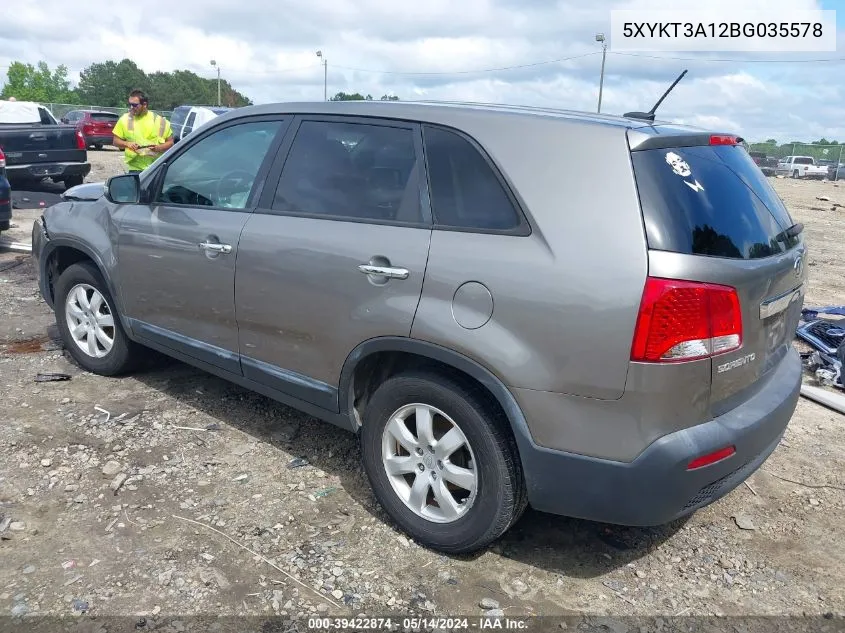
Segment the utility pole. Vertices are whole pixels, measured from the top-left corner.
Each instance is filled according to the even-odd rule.
[[[596,41],[602,43],[602,59],[599,91],[597,113],[601,112],[602,97],[603,89],[603,82],[605,66],[607,43],[604,34],[598,33],[595,37]]]
[[[216,61],[217,60],[211,60],[210,63],[213,67],[216,67],[217,73],[217,103],[218,107],[222,105],[221,98],[221,79],[220,72],[221,74],[220,68]]]
[[[324,68],[324,101],[327,101],[327,60],[324,56],[321,50],[317,50],[316,53],[317,57],[322,60],[322,64]]]

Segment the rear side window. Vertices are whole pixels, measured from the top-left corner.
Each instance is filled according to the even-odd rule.
[[[738,259],[757,259],[785,252],[797,243],[797,237],[787,241],[783,234],[793,223],[785,206],[745,149],[739,146],[702,146],[643,150],[632,152],[633,165],[644,217],[649,248],[679,253]]]
[[[425,125],[424,135],[432,208],[436,225],[446,227],[481,230],[512,230],[520,226],[520,215],[516,210],[502,185],[485,159],[470,142],[454,132]]]

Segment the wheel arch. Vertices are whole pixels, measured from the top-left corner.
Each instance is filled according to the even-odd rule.
[[[65,237],[50,240],[46,245],[40,259],[40,277],[43,286],[42,294],[50,307],[55,310],[55,285],[60,274],[68,267],[76,263],[89,262],[95,266],[106,284],[109,293],[116,304],[124,329],[128,330],[121,299],[111,278],[107,273],[107,268],[100,257],[92,248],[81,242]]]
[[[526,420],[515,398],[501,380],[485,367],[467,356],[436,344],[404,337],[378,337],[359,344],[348,356],[341,372],[338,395],[339,412],[352,418],[353,428],[360,428],[360,417],[356,400],[363,398],[364,403],[371,393],[366,392],[368,386],[372,389],[398,370],[416,367],[440,366],[463,375],[482,387],[495,405],[501,408],[508,421],[519,447],[521,456],[534,446]],[[379,360],[388,361],[382,364]]]

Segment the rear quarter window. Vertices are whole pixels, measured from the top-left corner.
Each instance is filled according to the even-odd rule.
[[[649,248],[685,254],[741,259],[757,259],[779,254],[795,245],[797,238],[786,241],[782,233],[794,223],[785,206],[745,149],[739,146],[703,146],[653,149],[632,152],[632,160],[644,218]]]

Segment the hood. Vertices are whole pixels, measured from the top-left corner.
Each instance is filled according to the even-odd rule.
[[[61,194],[62,200],[72,200],[76,201],[81,200],[93,201],[102,197],[105,191],[105,182],[97,183],[85,183],[70,188]]]

